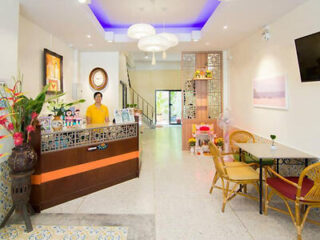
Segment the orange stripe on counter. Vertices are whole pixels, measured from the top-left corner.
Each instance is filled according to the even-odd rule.
[[[136,158],[139,158],[139,151],[134,151],[136,152],[132,152],[112,157],[106,158],[92,162],[82,164],[53,171],[31,176],[31,180],[32,184],[37,185],[58,179],[85,172],[96,169],[115,164],[121,162]]]

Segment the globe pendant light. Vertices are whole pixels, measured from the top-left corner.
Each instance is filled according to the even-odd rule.
[[[138,23],[140,24],[134,24],[129,27],[127,33],[128,36],[133,39],[140,39],[146,37],[151,36],[156,34],[156,30],[155,29],[152,25],[143,23]]]
[[[177,45],[179,41],[176,35],[175,34],[163,32],[163,33],[158,34],[158,35],[167,39],[169,47],[167,48],[173,47]],[[165,51],[163,51],[162,58],[165,59],[166,59],[166,55],[167,56]]]
[[[169,43],[167,39],[161,36],[160,37],[158,33],[157,35],[155,35],[143,38],[138,41],[138,48],[143,51],[150,52],[159,52],[167,50],[169,47]]]
[[[160,36],[166,38],[169,44],[169,47],[173,47],[177,45],[179,41],[177,36],[175,34],[163,32],[164,33],[157,34]]]

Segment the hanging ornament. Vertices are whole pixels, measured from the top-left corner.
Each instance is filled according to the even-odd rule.
[[[152,63],[150,64],[155,65],[156,63],[155,52],[153,52],[152,61]]]
[[[167,57],[166,51],[163,51],[162,54],[162,59],[166,59]]]

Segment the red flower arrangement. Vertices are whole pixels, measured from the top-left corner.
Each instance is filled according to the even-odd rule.
[[[49,85],[45,86],[35,99],[29,98],[22,93],[22,75],[19,75],[18,79],[14,79],[14,83],[15,83],[13,88],[9,88],[5,85],[0,87],[0,93],[1,97],[0,100],[5,107],[0,108],[1,111],[5,111],[6,113],[0,117],[0,126],[8,131],[9,135],[0,136],[0,140],[8,136],[12,136],[14,141],[15,146],[19,146],[30,141],[30,133],[35,130],[34,124],[36,120],[39,113],[41,112],[43,105],[46,101],[46,94]],[[57,95],[47,100],[48,101],[59,97],[62,95]]]

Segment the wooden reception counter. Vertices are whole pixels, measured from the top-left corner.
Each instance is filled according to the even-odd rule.
[[[68,201],[139,176],[139,127],[138,123],[122,124],[90,125],[83,129],[76,129],[58,132],[42,133],[34,138],[33,145],[38,153],[39,158],[32,179],[31,204],[36,212]]]

